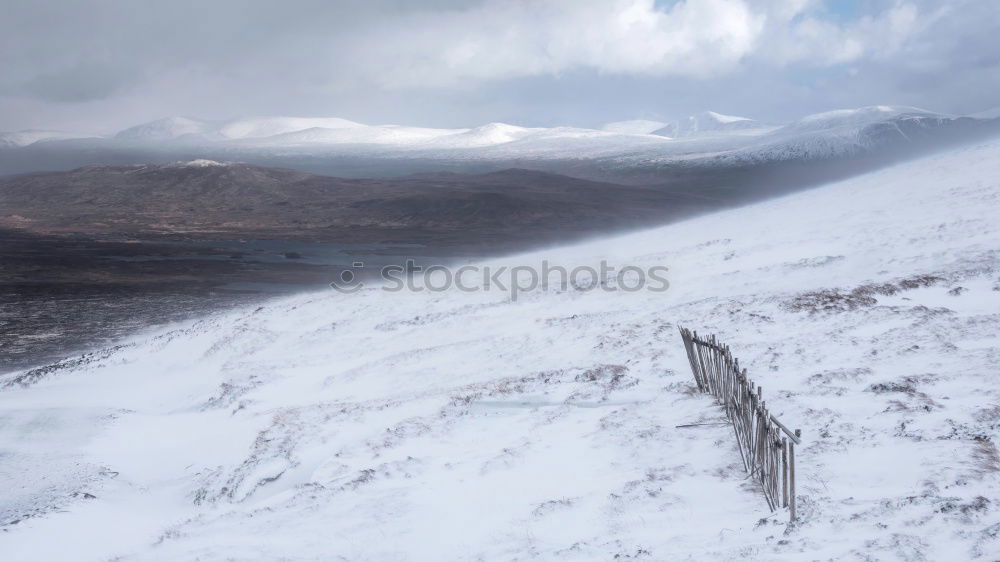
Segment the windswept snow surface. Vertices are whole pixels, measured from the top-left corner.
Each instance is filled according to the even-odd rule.
[[[493,264],[552,264],[669,266],[668,292],[548,290],[523,294],[513,303],[503,291],[387,293],[374,286],[350,295],[331,292],[303,295],[146,334],[80,359],[0,378],[0,560],[529,560],[804,560],[996,560],[1000,554],[1000,351],[1000,142],[930,157],[796,195],[631,235],[497,261]],[[785,512],[770,514],[759,491],[743,472],[731,429],[709,397],[696,393],[676,326],[720,335],[761,385],[773,414],[804,433],[797,457],[800,522],[790,527]]]

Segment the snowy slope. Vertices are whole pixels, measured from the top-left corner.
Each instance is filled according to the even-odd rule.
[[[852,109],[833,110],[806,116],[784,127],[784,132],[797,131],[814,131],[864,126],[904,115],[923,116],[930,116],[936,114],[919,108],[904,106],[896,106],[878,105]]]
[[[372,287],[352,295],[327,292],[291,298],[146,334],[77,360],[0,379],[0,557],[5,560],[386,560],[523,559],[609,560],[996,559],[1000,554],[1000,394],[997,337],[1000,327],[1000,143],[994,142],[915,161],[808,192],[631,235],[497,261],[493,265],[534,263],[669,266],[668,292],[534,291],[512,303],[503,292],[388,293]],[[805,435],[798,456],[800,524],[789,527],[784,513],[770,514],[740,465],[732,434],[709,399],[696,393],[675,326],[720,334],[764,389],[770,409]]]
[[[949,115],[933,113],[917,108],[901,106],[871,106],[862,108],[839,110],[810,115],[763,135],[747,139],[747,145],[717,156],[719,160],[740,163],[803,159],[829,159],[881,151],[894,151],[918,144],[965,135],[977,138],[987,130],[992,130],[994,135],[1000,131],[999,123],[983,119],[958,118]]]

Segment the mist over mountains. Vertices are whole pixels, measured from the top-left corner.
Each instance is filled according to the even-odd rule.
[[[810,115],[786,124],[769,124],[709,111],[670,123],[645,120],[609,123],[600,130],[571,127],[524,127],[503,123],[491,123],[467,129],[442,129],[396,125],[368,125],[340,118],[263,117],[216,122],[185,117],[171,117],[133,126],[107,138],[54,132],[20,132],[0,134],[0,174],[63,170],[94,164],[123,165],[185,161],[201,158],[294,168],[317,173],[349,177],[381,177],[431,171],[482,172],[513,168],[526,168],[620,183],[653,184],[678,168],[731,167],[800,161],[821,161],[883,158],[893,160],[999,133],[1000,121],[994,116],[971,117],[947,115],[903,106],[873,106]]]
[[[1000,133],[1000,118],[994,111],[959,117],[904,106],[872,106],[813,114],[783,125],[709,111],[671,122],[640,120],[608,123],[599,129],[571,127],[528,127],[496,122],[470,128],[437,128],[365,124],[343,118],[263,117],[216,121],[176,116],[139,124],[105,137],[38,129],[0,134],[0,255],[6,267],[0,279],[0,303],[7,307],[15,336],[6,345],[18,363],[48,337],[53,354],[99,334],[111,338],[140,315],[123,308],[107,323],[88,328],[91,317],[108,314],[106,305],[139,298],[151,318],[190,313],[203,303],[233,291],[269,294],[325,284],[361,252],[370,264],[413,257],[442,260],[501,254],[649,227],[787,194]],[[59,312],[37,314],[50,306]]]

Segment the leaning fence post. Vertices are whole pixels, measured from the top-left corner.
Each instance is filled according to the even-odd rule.
[[[790,487],[789,496],[790,521],[794,522],[796,519],[796,502],[795,479],[795,466],[794,443],[789,443],[789,483]],[[801,430],[796,428],[795,433],[796,437],[801,437]]]
[[[782,482],[782,507],[788,507],[789,503],[788,492],[788,486],[789,482],[788,473],[788,439],[782,436],[781,441]]]

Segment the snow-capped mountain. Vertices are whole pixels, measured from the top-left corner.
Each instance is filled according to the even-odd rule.
[[[611,123],[597,130],[570,127],[532,128],[503,123],[491,123],[470,129],[447,129],[393,125],[367,125],[340,118],[263,117],[218,123],[175,117],[152,122],[128,129],[115,136],[119,140],[169,141],[179,139],[194,140],[239,151],[241,147],[308,150],[347,150],[353,152],[376,149],[382,154],[395,152],[441,159],[456,158],[461,160],[523,158],[531,159],[619,157],[649,161],[692,160],[700,155],[713,158],[733,152],[732,158],[770,158],[839,156],[856,150],[866,128],[907,119],[953,120],[953,117],[907,107],[874,106],[856,109],[832,111],[808,116],[782,127],[766,126],[755,120],[708,111],[668,124],[642,120]]]
[[[569,170],[584,177],[606,180],[636,172],[647,181],[658,181],[648,174],[671,166],[741,166],[798,160],[830,160],[868,156],[874,158],[899,158],[1000,134],[1000,119],[951,116],[908,107],[876,106],[847,110],[839,110],[808,116],[783,126],[767,126],[750,119],[707,112],[661,127],[650,134],[644,132],[653,122],[625,122],[608,125],[601,130],[573,127],[529,127],[495,122],[472,128],[435,128],[398,125],[367,125],[340,118],[266,117],[218,123],[173,117],[124,130],[114,138],[48,142],[8,149],[27,151],[16,158],[0,159],[0,173],[20,173],[45,169],[66,169],[90,164],[134,162],[137,155],[149,159],[151,146],[165,160],[202,158],[290,166],[313,160],[310,170],[341,175],[343,167],[323,168],[323,161],[370,159],[362,174],[407,173],[432,169],[464,169],[469,166],[501,168],[512,166],[564,173]]]
[[[218,125],[210,122],[184,117],[169,117],[138,125],[121,131],[115,135],[115,139],[138,141],[163,141],[174,140],[190,136],[211,135],[217,132]]]
[[[389,146],[401,147],[428,142],[443,136],[452,135],[466,130],[452,130],[387,125],[381,126],[335,127],[315,127],[268,136],[258,137],[245,137],[246,144],[252,146],[327,146],[350,145]]]
[[[696,115],[693,115],[681,120],[670,123],[650,132],[654,134],[669,137],[683,137],[699,135],[713,135],[731,133],[740,131],[768,129],[765,126],[749,118],[721,114],[711,111],[707,111]]]
[[[237,120],[226,123],[218,129],[218,133],[225,139],[263,138],[319,128],[324,129],[361,129],[367,126],[350,120],[339,118],[263,117]]]
[[[663,126],[649,134],[632,132],[644,130],[653,122],[617,124],[599,130],[571,127],[525,127],[503,123],[492,123],[469,129],[443,129],[389,125],[364,125],[341,119],[308,119],[276,118],[234,121],[219,128],[215,136],[236,151],[241,146],[262,150],[293,149],[301,152],[332,151],[358,155],[373,151],[381,155],[458,161],[614,159],[623,166],[678,162],[690,164],[700,160],[707,163],[839,158],[911,141],[909,134],[915,131],[919,137],[933,136],[934,130],[952,127],[958,118],[907,107],[876,106],[811,115],[781,127],[767,126],[748,118],[706,112]]]
[[[781,133],[802,132],[832,130],[844,128],[857,128],[906,116],[915,117],[931,117],[944,116],[915,107],[878,105],[859,108],[835,110],[809,115],[787,125],[777,132]]]
[[[959,142],[964,138],[974,139],[982,135],[994,135],[1000,133],[1000,121],[956,117],[905,106],[872,106],[861,108],[830,111],[808,116],[752,140],[749,145],[719,156],[720,160],[734,162],[753,162],[831,159],[869,154],[894,153],[934,146],[940,143]]]
[[[7,147],[23,147],[39,142],[85,138],[89,138],[88,135],[84,135],[60,131],[38,130],[25,130],[21,131],[0,133],[0,148]]]
[[[545,130],[541,128],[529,128],[503,123],[495,122],[470,129],[453,131],[436,136],[430,144],[438,148],[470,148],[497,145],[511,142],[522,139]]]
[[[631,235],[491,262],[495,266],[551,264],[669,267],[668,292],[562,289],[526,291],[512,302],[507,291],[385,292],[375,285],[349,295],[331,292],[298,296],[145,333],[91,355],[2,377],[0,395],[0,549],[6,560],[457,559],[910,559],[995,559],[1000,551],[1000,470],[996,335],[1000,326],[1000,141],[942,153],[807,192]],[[745,472],[721,408],[696,391],[676,326],[718,334],[764,389],[770,411],[804,433],[797,455],[799,523],[787,526],[785,513],[771,514]]]

